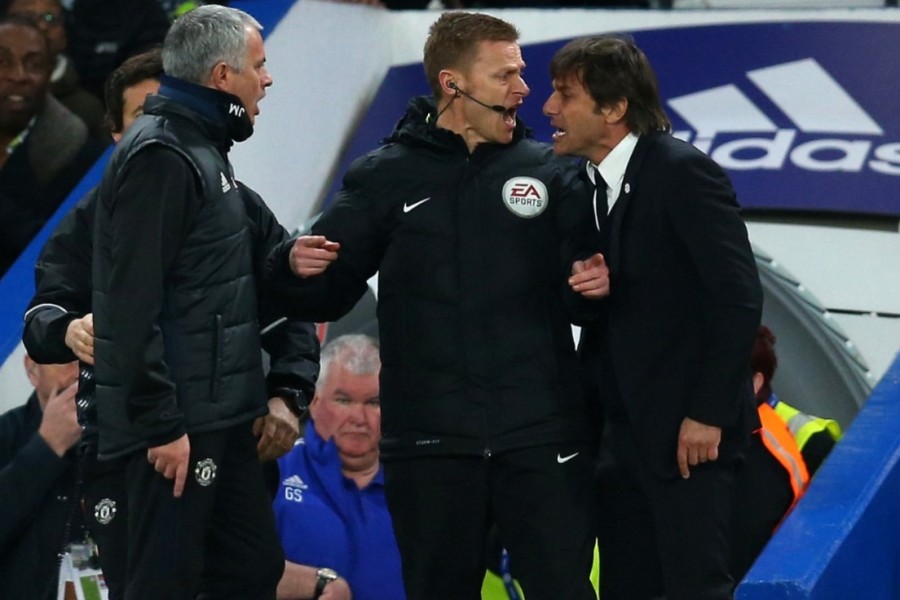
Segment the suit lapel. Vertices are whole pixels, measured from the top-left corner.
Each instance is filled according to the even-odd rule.
[[[606,256],[611,272],[617,273],[620,265],[621,225],[633,197],[639,190],[639,176],[641,165],[650,148],[654,142],[656,134],[646,134],[640,136],[627,166],[619,196],[611,212],[607,225],[610,229],[609,234],[609,241],[608,256]]]

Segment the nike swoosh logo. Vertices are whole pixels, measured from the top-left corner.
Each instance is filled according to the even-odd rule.
[[[413,210],[431,199],[431,197],[427,197],[423,199],[411,204],[404,203],[403,208],[403,213],[407,213]]]
[[[557,461],[560,465],[561,464],[565,463],[579,455],[579,451],[570,455],[564,457],[559,454],[557,456]]]

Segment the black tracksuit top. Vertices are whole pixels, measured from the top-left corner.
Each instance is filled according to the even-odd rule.
[[[339,258],[320,276],[302,280],[287,273],[287,244],[271,261],[277,285],[290,289],[300,318],[331,321],[349,311],[366,289],[366,280],[378,271],[378,315],[381,352],[382,458],[411,455],[478,455],[569,440],[587,439],[590,433],[570,323],[592,318],[601,303],[584,300],[567,286],[573,260],[586,258],[600,249],[587,184],[575,161],[556,157],[549,146],[532,140],[519,121],[511,144],[481,144],[470,154],[461,136],[434,126],[435,112],[431,99],[416,98],[384,146],[354,161],[334,202],[311,230],[341,244]]]

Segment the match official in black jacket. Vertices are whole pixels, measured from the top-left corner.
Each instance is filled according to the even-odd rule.
[[[349,310],[365,291],[368,277],[379,272],[378,313],[381,348],[382,456],[385,466],[387,497],[402,558],[405,589],[409,599],[469,599],[478,596],[485,570],[485,539],[494,522],[528,600],[595,598],[589,578],[594,540],[591,524],[591,431],[569,322],[594,316],[598,299],[608,293],[607,274],[592,217],[587,184],[572,161],[555,158],[550,148],[531,139],[515,112],[530,91],[521,74],[524,66],[514,26],[484,14],[446,13],[433,24],[425,49],[425,67],[435,98],[415,98],[387,144],[353,163],[334,204],[304,237],[275,256],[276,283],[296,291],[294,306],[304,318],[332,320]]]

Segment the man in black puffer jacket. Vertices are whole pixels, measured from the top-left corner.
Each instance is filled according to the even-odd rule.
[[[284,564],[250,423],[266,411],[265,385],[261,365],[254,264],[245,204],[226,155],[232,143],[249,137],[265,88],[271,84],[258,23],[245,12],[209,5],[188,13],[172,26],[162,50],[165,72],[158,95],[147,98],[143,114],[119,142],[101,182],[94,234],[93,271],[94,353],[100,459],[125,458],[129,514],[127,599],[240,597],[271,599]]]
[[[569,322],[592,318],[609,287],[586,180],[573,161],[555,158],[550,148],[529,138],[515,111],[530,91],[522,78],[523,63],[514,26],[484,14],[446,13],[433,25],[425,49],[425,68],[436,99],[416,98],[386,145],[354,162],[345,178],[343,189],[310,234],[272,255],[272,284],[283,294],[295,293],[294,308],[306,320],[334,320],[350,309],[366,289],[367,278],[379,271],[378,315],[382,357],[381,398],[387,499],[401,553],[407,598],[477,598],[485,568],[485,539],[495,521],[515,574],[529,600],[595,598],[589,579],[594,541],[590,529],[592,471],[591,430]]]

